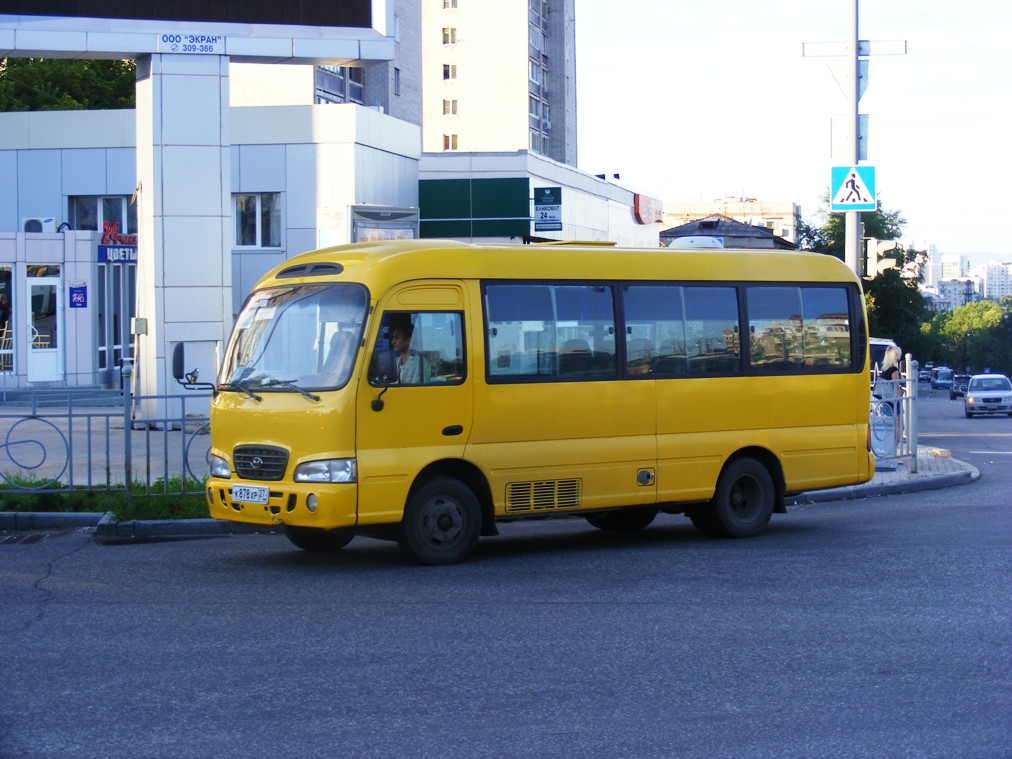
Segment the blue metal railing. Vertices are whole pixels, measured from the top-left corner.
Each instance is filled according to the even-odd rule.
[[[208,473],[207,454],[210,444],[208,415],[209,392],[189,392],[184,395],[131,395],[128,381],[122,393],[107,394],[104,402],[117,404],[97,407],[94,399],[67,391],[35,391],[17,405],[0,405],[0,484],[8,491],[39,493],[78,490],[124,490],[129,505],[130,491],[147,495],[183,495],[200,493]]]

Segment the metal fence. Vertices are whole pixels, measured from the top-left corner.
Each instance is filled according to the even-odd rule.
[[[133,396],[128,388],[120,393],[107,393],[97,406],[95,398],[68,390],[55,391],[37,390],[15,403],[0,406],[0,486],[9,492],[65,492],[69,490],[124,490],[128,503],[130,494],[159,495],[201,494],[208,472],[207,458],[210,445],[208,415],[210,393],[189,392],[184,395]]]
[[[191,392],[181,395],[131,395],[128,381],[126,390],[105,399],[106,406],[97,407],[94,400],[67,390],[36,390],[17,404],[0,406],[0,486],[9,492],[41,493],[74,490],[123,490],[129,503],[130,494],[157,495],[191,495],[201,493],[208,474],[209,424],[207,413],[211,393]],[[908,461],[911,472],[917,472],[917,367],[908,354],[900,378],[889,383],[895,387],[894,399],[871,398],[870,415],[873,448],[878,469],[894,468],[900,459]],[[158,409],[157,413],[143,413],[148,408]]]

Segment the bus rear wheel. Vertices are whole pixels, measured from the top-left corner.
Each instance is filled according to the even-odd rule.
[[[432,565],[443,565],[459,562],[471,552],[478,541],[481,525],[481,513],[478,499],[468,487],[458,480],[448,477],[438,477],[424,484],[409,498],[398,534],[398,543],[405,553],[422,563]]]
[[[284,532],[287,538],[297,547],[312,552],[331,552],[336,551],[344,547],[353,539],[352,535],[316,528],[297,527],[284,524]]]
[[[615,511],[586,515],[587,522],[595,528],[608,531],[633,532],[643,529],[653,522],[657,514],[657,509],[631,509],[629,510]]]
[[[729,464],[720,476],[714,496],[710,504],[690,512],[689,516],[695,526],[703,533],[712,536],[724,536],[737,538],[752,537],[761,533],[769,522],[774,508],[775,493],[772,479],[767,469],[759,462],[750,458],[741,458]]]

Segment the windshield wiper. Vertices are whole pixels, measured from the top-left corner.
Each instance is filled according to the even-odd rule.
[[[262,401],[262,397],[253,392],[251,389],[244,384],[239,382],[227,382],[215,386],[215,392],[228,391],[237,392],[258,402]]]
[[[297,392],[307,398],[316,402],[320,402],[320,396],[310,392],[297,385],[292,381],[273,379],[268,379],[261,382],[261,387],[268,388],[275,388]]]

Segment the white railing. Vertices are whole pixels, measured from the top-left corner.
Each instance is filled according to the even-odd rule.
[[[916,405],[918,394],[918,365],[908,353],[902,363],[900,377],[895,380],[884,380],[876,376],[872,384],[873,392],[870,404],[870,418],[873,452],[875,456],[877,469],[887,470],[894,469],[902,459],[912,473],[917,471],[917,420]],[[876,397],[875,388],[886,391],[879,394],[883,397]]]

